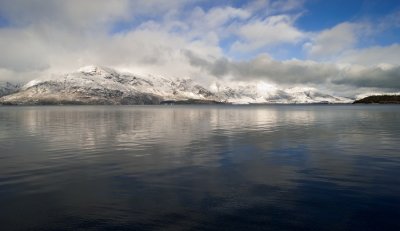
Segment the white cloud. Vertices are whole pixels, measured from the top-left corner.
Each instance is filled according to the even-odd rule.
[[[379,20],[375,29],[380,32],[387,30],[391,28],[399,28],[400,26],[400,10],[397,10],[392,13]]]
[[[249,22],[239,27],[236,34],[242,39],[234,43],[231,48],[233,52],[250,52],[263,47],[268,46],[285,43],[289,43],[293,44],[298,42],[305,37],[304,33],[299,30],[294,26],[293,27],[294,18],[287,15],[277,15],[268,17],[263,20],[256,19]]]
[[[200,27],[208,29],[214,29],[218,28],[226,23],[230,20],[237,18],[238,19],[246,19],[250,17],[251,13],[242,9],[235,8],[231,7],[218,7],[210,9],[208,12],[204,12],[204,10],[198,7],[193,10],[191,20],[191,24],[196,27]]]
[[[304,2],[304,0],[280,0],[282,1],[277,1],[271,2],[270,6],[271,8],[276,10],[277,11],[285,12],[293,10],[302,9]]]
[[[219,45],[220,40],[231,36],[232,32],[227,29],[232,22],[236,20],[242,21],[247,19],[251,16],[251,12],[241,9],[230,7],[215,7],[205,11],[199,7],[195,7],[191,12],[189,17],[183,20],[181,18],[180,20],[176,19],[172,21],[167,21],[160,27],[165,28],[171,29],[172,32],[174,29],[178,29],[180,36],[187,38],[189,40],[201,40],[208,43],[212,45]]]
[[[261,55],[249,61],[234,61],[223,58],[221,59],[208,60],[198,57],[194,54],[187,52],[186,54],[192,65],[197,66],[213,75],[218,76],[222,79],[225,78],[231,78],[243,81],[262,80],[286,86],[300,85],[317,86],[317,88],[345,89],[351,87],[351,91],[346,92],[351,96],[352,92],[359,94],[353,89],[358,88],[373,89],[377,88],[386,89],[400,89],[400,66],[368,67],[356,65],[344,66],[331,63],[321,63],[313,61],[296,60],[282,61],[277,61],[265,55]]]
[[[47,63],[43,56],[47,56],[47,46],[41,40],[37,38],[36,34],[32,30],[28,29],[24,30],[16,29],[0,29],[0,42],[2,49],[2,54],[0,57],[0,68],[5,68],[17,71],[21,71],[44,69],[48,67]]]
[[[357,40],[358,32],[361,26],[357,24],[351,23],[341,23],[330,29],[325,30],[317,34],[312,38],[311,42],[305,44],[304,47],[310,56],[319,58],[330,57],[337,55],[346,50],[351,48],[357,44]]]
[[[49,25],[71,31],[75,30],[102,29],[107,23],[128,18],[130,6],[128,0],[117,0],[113,1],[103,0],[91,0],[81,1],[77,0],[63,1],[41,0],[33,0],[27,1],[21,0],[5,1],[1,0],[0,3],[0,14],[8,19],[15,26],[22,27],[32,25]]]
[[[286,13],[290,11],[296,11],[303,10],[304,0],[281,0],[277,1],[267,0],[253,0],[255,1],[250,1],[250,2],[245,8],[250,11],[253,12],[260,12],[268,16],[281,14]]]
[[[192,68],[184,59],[181,53],[182,48],[189,49],[200,55],[220,55],[220,47],[206,43],[213,39],[211,34],[205,37],[205,41],[199,40],[194,41],[187,37],[169,31],[164,28],[165,24],[144,22],[142,25],[119,34],[110,34],[109,31],[114,23],[124,20],[130,20],[138,15],[174,11],[174,7],[183,7],[186,1],[179,0],[173,1],[150,1],[140,0],[132,1],[118,0],[114,1],[102,0],[90,0],[82,2],[77,0],[67,1],[36,0],[28,1],[0,1],[0,14],[5,17],[10,24],[6,27],[0,28],[0,44],[2,48],[2,53],[0,57],[1,79],[10,79],[13,74],[16,81],[25,81],[30,78],[38,77],[38,72],[42,73],[71,71],[88,64],[95,64],[115,67],[132,68],[170,75],[186,76],[193,73]],[[230,9],[232,15],[241,13]]]
[[[338,61],[344,63],[355,64],[367,66],[373,66],[385,64],[394,65],[400,65],[400,44],[393,44],[393,45],[382,47],[384,46],[377,46],[360,49],[354,49],[344,52],[341,57],[339,57]]]

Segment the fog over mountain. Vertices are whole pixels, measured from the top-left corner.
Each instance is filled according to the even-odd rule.
[[[259,85],[260,82],[278,89],[305,88],[317,89],[325,94],[352,98],[375,93],[400,92],[400,20],[400,6],[394,1],[388,1],[383,4],[370,1],[354,1],[346,3],[348,11],[335,14],[339,2],[276,0],[233,1],[220,1],[198,0],[194,1],[128,0],[109,1],[105,0],[67,1],[36,0],[30,1],[16,0],[12,1],[0,0],[0,45],[2,49],[0,60],[0,82],[25,83],[38,78],[56,78],[66,73],[71,73],[84,66],[93,65],[112,68],[120,72],[128,72],[143,76],[165,76],[169,78],[189,79],[207,88],[214,84],[229,85],[233,82],[251,86]]]

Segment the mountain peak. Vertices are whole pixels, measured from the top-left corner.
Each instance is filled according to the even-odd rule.
[[[89,66],[85,66],[78,69],[78,72],[91,75],[105,75],[110,74],[114,75],[118,73],[113,69],[106,67],[99,66],[93,65],[87,65]]]

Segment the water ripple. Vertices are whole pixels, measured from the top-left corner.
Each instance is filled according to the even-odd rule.
[[[249,230],[269,227],[274,230],[379,230],[399,230],[400,202],[400,122],[400,106],[324,106],[188,106],[78,107],[0,107],[0,215],[0,230],[113,230],[196,229],[217,230],[222,229]]]

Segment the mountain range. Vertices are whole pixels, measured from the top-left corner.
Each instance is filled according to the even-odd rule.
[[[74,72],[57,76],[34,79],[21,87],[8,83],[0,88],[0,103],[12,105],[70,104],[99,104],[122,105],[153,104],[159,104],[165,102],[187,101],[192,102],[213,102],[239,104],[246,104],[281,103],[285,104],[294,103],[298,104],[317,103],[351,103],[352,99],[325,94],[313,88],[296,87],[281,89],[262,82],[250,83],[241,83],[232,81],[224,84],[213,84],[207,87],[200,84],[189,78],[169,78],[158,76],[140,76],[129,73],[122,73],[110,68],[95,66],[86,66]]]

